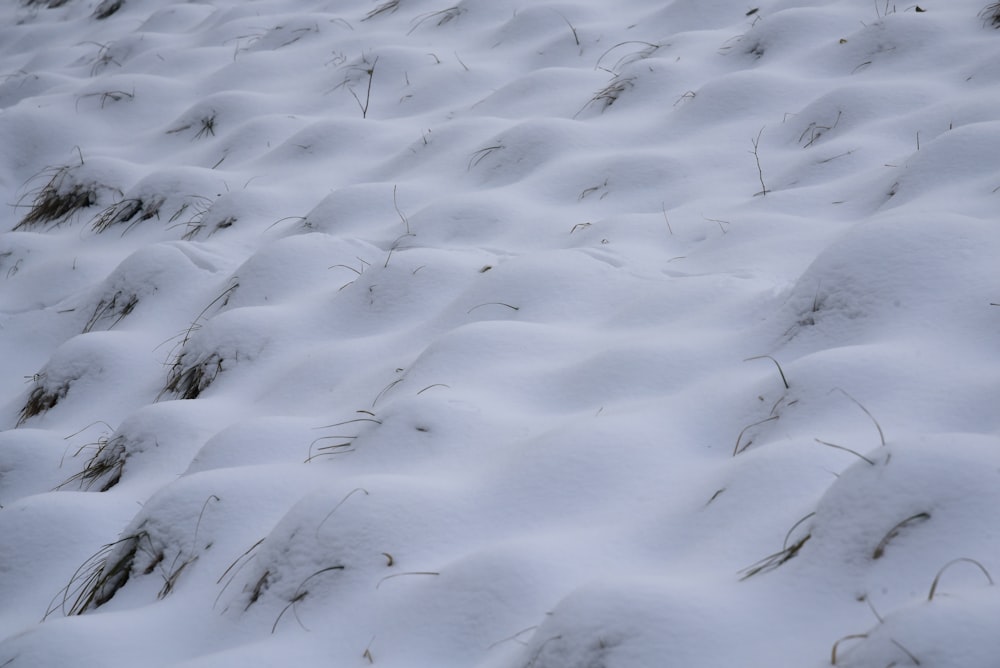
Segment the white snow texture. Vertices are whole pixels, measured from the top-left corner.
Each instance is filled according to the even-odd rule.
[[[996,668],[1000,657],[1000,292],[1000,8],[983,0],[753,0],[277,0],[7,0],[0,16],[0,348],[0,668],[375,666],[381,668],[875,667]]]

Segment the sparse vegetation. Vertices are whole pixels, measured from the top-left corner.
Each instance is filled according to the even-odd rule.
[[[468,163],[467,170],[470,170],[474,167],[479,165],[483,160],[494,152],[505,149],[505,147],[501,140],[498,140],[495,144],[479,149],[472,154]]]
[[[755,575],[768,572],[776,569],[796,556],[802,548],[811,538],[811,534],[807,534],[793,544],[787,546],[781,550],[766,557],[740,571],[741,576],[740,580],[745,580]]]
[[[614,104],[625,91],[633,87],[636,77],[634,76],[627,76],[617,75],[612,78],[610,83],[600,90],[595,93],[591,98],[574,116],[575,119],[588,108],[592,106],[598,106],[602,112]]]
[[[576,28],[568,18],[562,14],[555,10],[552,10],[564,21],[571,32],[576,46],[580,48],[580,52],[582,56],[583,51],[579,35]]]
[[[28,212],[13,229],[17,231],[22,230],[29,230],[48,224],[58,225],[72,217],[76,213],[97,203],[99,185],[94,181],[82,177],[78,172],[84,164],[81,156],[80,165],[65,165],[44,170],[28,181],[45,180],[45,184],[29,192],[15,206],[29,208]],[[31,205],[25,205],[21,203],[24,198],[31,198]]]
[[[348,74],[341,83],[337,84],[332,90],[342,88],[346,88],[351,95],[355,100],[362,112],[362,118],[367,118],[371,99],[372,87],[375,69],[379,58],[377,56],[369,63],[366,57],[362,57],[359,63],[354,65],[348,66]],[[352,79],[352,73],[367,76],[367,83],[364,103],[355,90]]]
[[[113,90],[104,90],[106,91],[83,94],[77,97],[76,109],[79,109],[79,102],[82,100],[97,97],[100,99],[100,108],[104,109],[108,102],[117,102],[123,100],[133,100],[135,96],[135,91]]]
[[[453,6],[446,9],[426,13],[418,17],[411,22],[412,26],[406,35],[411,34],[427,21],[434,21],[436,26],[442,26],[452,21],[462,14],[466,10],[458,6]]]
[[[299,585],[287,604],[281,611],[277,617],[271,629],[271,633],[274,633],[283,615],[290,609],[292,609],[294,617],[303,630],[309,630],[302,622],[296,610],[296,604],[304,599],[308,596],[309,590],[304,587],[310,580],[324,573],[335,571],[342,571],[346,567],[342,565],[335,565],[326,567],[316,571],[304,579]]]
[[[95,9],[92,15],[93,19],[102,20],[107,19],[121,9],[124,4],[124,0],[102,0],[98,6]]]
[[[865,456],[850,448],[815,438],[815,442],[822,445],[850,453],[861,459],[870,465],[875,467],[876,463],[873,460]]]
[[[400,577],[417,575],[420,576],[439,576],[440,572],[430,571],[412,571],[408,572],[404,572],[392,574],[382,577],[378,582],[375,587],[377,589],[387,580]]]
[[[987,569],[977,560],[965,557],[961,557],[948,562],[939,569],[932,582],[928,596],[928,601],[933,601],[936,592],[942,575],[952,566],[958,563],[968,563],[977,567],[983,574],[986,578],[990,586],[994,585],[993,579]]]
[[[992,85],[1000,2],[897,10],[892,0],[757,2],[506,3],[487,0],[241,1],[13,0],[0,42],[0,181],[9,210],[0,245],[0,325],[8,430],[0,433],[0,668],[85,663],[115,668],[161,662],[195,665],[285,658],[296,665],[416,665],[560,668],[689,664],[746,665],[930,666],[954,645],[971,664],[991,665],[1000,536],[989,524],[1000,493],[992,359],[1000,297],[989,259],[1000,252],[990,215],[1000,194]],[[743,153],[754,154],[759,189]]]
[[[393,13],[398,10],[400,4],[400,0],[387,0],[387,1],[379,5],[369,12],[361,21],[366,21],[386,13]]]
[[[772,415],[770,417],[757,421],[746,426],[739,432],[733,452],[733,456],[735,456],[750,446],[753,441],[749,440],[741,446],[742,438],[747,431],[752,428],[768,422],[774,421],[779,419],[780,415]]]
[[[305,462],[307,463],[321,456],[341,454],[354,451],[351,447],[360,434],[336,434],[320,437],[313,440],[310,444]],[[356,423],[368,422],[381,425],[382,421],[376,418],[374,413],[369,410],[357,411],[370,417],[356,418],[320,427],[316,429],[328,429]],[[315,447],[317,443],[331,440],[340,441],[334,444]],[[392,383],[386,390],[390,388],[396,383]],[[367,490],[361,490],[367,495]]]
[[[1000,29],[1000,2],[994,2],[987,6],[980,12],[979,17],[984,21],[984,26],[988,25],[995,29]]]
[[[886,548],[891,540],[897,536],[903,529],[909,526],[927,521],[931,518],[931,514],[924,512],[920,512],[904,519],[890,529],[876,547],[872,555],[872,559],[880,559],[884,554]]]
[[[799,138],[799,143],[803,143],[803,147],[807,148],[811,146],[826,133],[837,127],[842,116],[842,111],[838,110],[837,116],[831,124],[827,125],[822,125],[814,121],[809,123],[807,127],[804,129]]]
[[[759,181],[761,185],[761,189],[756,195],[766,196],[769,191],[764,181],[762,165],[760,161],[759,150],[760,139],[763,132],[764,128],[762,127],[755,138],[751,140],[753,148],[752,153],[754,156],[758,173]]]
[[[211,111],[193,121],[184,122],[166,131],[166,134],[178,134],[193,128],[198,128],[192,138],[192,141],[209,136],[215,136],[216,122],[218,113],[214,110]]]
[[[216,353],[212,353],[205,357],[192,360],[187,352],[181,352],[171,366],[167,382],[158,398],[167,393],[171,393],[179,399],[196,399],[215,379],[222,372],[224,359]]]
[[[93,449],[93,453],[81,471],[75,474],[59,485],[59,489],[74,483],[78,483],[80,489],[90,490],[94,486],[100,484],[99,491],[104,492],[114,487],[120,481],[127,455],[125,435],[120,434],[111,438],[102,438],[95,442],[85,445],[77,450],[73,457],[78,455],[86,449]]]
[[[121,67],[121,63],[117,60],[113,54],[112,44],[91,43],[99,48],[91,63],[90,76],[95,76],[112,64]]]
[[[45,619],[57,610],[68,616],[82,614],[91,609],[99,607],[110,600],[114,595],[129,579],[132,567],[143,540],[149,541],[149,534],[141,530],[104,546],[84,562],[75,572],[66,586],[56,595],[45,614]]]
[[[790,389],[790,386],[779,362],[773,357],[769,355],[757,355],[745,359],[744,361],[751,361],[761,359],[769,359],[774,363],[778,371],[785,389]]]
[[[810,531],[794,543],[790,543],[792,535],[798,527],[816,514],[812,512],[799,519],[787,532],[781,550],[770,555],[741,570],[741,580],[745,580],[755,575],[768,572],[776,569],[797,555],[802,548],[813,536]]]
[[[70,0],[22,0],[24,5],[30,7],[38,6],[51,9],[60,7],[68,3]]]
[[[630,41],[619,42],[605,51],[597,60],[595,65],[595,69],[601,69],[608,72],[614,76],[619,76],[622,68],[631,63],[651,57],[657,50],[661,48],[661,45],[639,40],[628,40]],[[642,45],[643,48],[630,51],[620,56],[616,62],[610,67],[602,66],[602,62],[607,56],[621,47],[632,45]]]
[[[838,639],[833,645],[831,649],[831,665],[837,665],[838,656],[837,655],[838,649],[841,643],[850,640],[859,640],[868,638],[868,634],[849,634]]]
[[[197,555],[186,555],[183,550],[178,550],[168,566],[165,565],[169,547],[154,541],[153,537],[144,527],[144,522],[136,531],[114,542],[104,546],[82,564],[71,577],[69,582],[53,599],[45,615],[46,618],[58,610],[66,616],[79,615],[104,605],[129,581],[133,574],[148,575],[157,572],[164,582],[157,594],[157,599],[163,599],[173,591],[181,574],[198,559]]]
[[[876,428],[879,435],[881,446],[885,447],[886,443],[884,433],[880,425],[869,410],[854,397],[839,387],[832,390],[830,392],[838,391],[860,408],[870,419]]]
[[[184,230],[181,239],[188,241],[197,237],[210,223],[212,208],[216,200],[200,195],[190,195],[184,203],[173,213],[168,221],[169,225],[167,229],[172,229],[183,226]],[[230,226],[236,222],[236,217],[226,216],[217,220],[210,234]],[[184,214],[190,215],[185,221]]]
[[[43,372],[34,377],[36,385],[29,394],[27,401],[20,411],[16,426],[20,426],[30,418],[43,413],[54,407],[63,398],[68,394],[71,384],[69,380],[53,385],[46,383],[47,377]]]
[[[213,608],[217,605],[219,600],[239,572],[253,559],[257,556],[254,552],[267,538],[261,538],[232,562],[217,580],[215,584],[220,584],[226,576],[232,573],[220,590],[213,604]],[[263,589],[266,585],[266,582],[269,572],[266,570],[258,581],[258,586]],[[245,612],[260,596],[260,590],[259,588],[255,596],[249,601],[244,609]]]
[[[108,207],[95,218],[92,223],[92,230],[98,233],[106,231],[110,228],[125,223],[129,223],[122,232],[123,235],[134,226],[144,221],[159,217],[160,211],[166,199],[161,196],[148,198],[128,198]]]

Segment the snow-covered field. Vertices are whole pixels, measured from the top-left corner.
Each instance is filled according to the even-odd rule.
[[[922,0],[919,6],[852,0],[418,0],[8,0],[0,10],[0,257],[0,667],[377,666],[383,668],[566,668],[844,666],[993,667],[1000,650],[1000,457],[1000,39],[983,0]]]

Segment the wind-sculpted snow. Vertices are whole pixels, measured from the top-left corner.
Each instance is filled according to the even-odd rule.
[[[903,6],[847,0],[704,1],[331,0],[11,0],[0,15],[0,243],[0,666],[321,666],[548,668],[667,666],[995,666],[997,654],[1000,448],[996,205],[1000,196],[997,9],[966,0]]]

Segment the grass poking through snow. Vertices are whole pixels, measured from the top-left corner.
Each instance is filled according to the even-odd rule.
[[[13,229],[17,231],[28,230],[51,223],[57,225],[65,221],[81,210],[96,204],[98,195],[98,184],[78,178],[77,170],[83,163],[81,157],[81,164],[77,166],[65,165],[44,170],[31,180],[47,179],[44,185],[26,194],[31,200],[30,205],[24,205],[19,201],[17,207],[27,206],[28,212]]]

